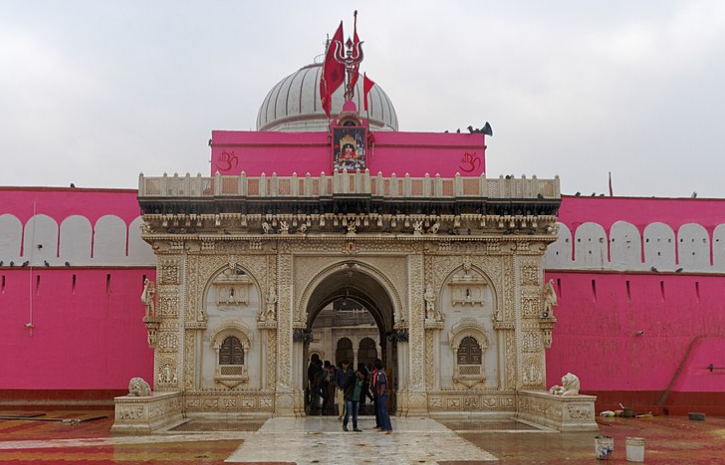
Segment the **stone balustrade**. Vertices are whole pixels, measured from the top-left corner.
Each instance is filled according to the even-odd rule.
[[[278,177],[275,173],[270,176],[248,177],[244,172],[239,176],[223,176],[219,174],[213,177],[192,176],[166,175],[159,177],[147,177],[139,175],[139,198],[164,197],[190,197],[195,198],[226,197],[251,197],[262,198],[293,197],[313,198],[359,194],[390,198],[437,198],[442,199],[465,198],[520,199],[542,198],[560,199],[560,178],[540,180],[535,176],[518,178],[501,176],[489,179],[484,173],[479,177],[464,177],[457,175],[452,178],[443,178],[439,175],[422,177],[396,176],[385,177],[380,173],[374,177],[367,170],[352,172],[342,171],[327,175],[323,173],[313,178],[309,173],[303,176]]]

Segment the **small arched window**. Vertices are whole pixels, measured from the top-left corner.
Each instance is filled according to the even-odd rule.
[[[457,353],[457,361],[458,365],[482,365],[482,351],[481,347],[475,338],[471,336],[464,337],[459,346]]]
[[[219,365],[244,365],[244,349],[239,339],[233,336],[225,338],[219,350]]]

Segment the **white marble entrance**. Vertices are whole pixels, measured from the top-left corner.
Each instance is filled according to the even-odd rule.
[[[273,418],[267,421],[258,432],[251,435],[238,450],[229,457],[226,462],[282,461],[302,463],[352,464],[381,463],[381,457],[387,465],[408,465],[412,463],[435,464],[439,461],[473,460],[482,461],[496,461],[496,457],[474,445],[443,425],[429,418],[412,419],[408,418],[392,418],[394,433],[389,435],[377,432],[374,428],[374,418],[364,417],[358,425],[364,430],[360,433],[342,431],[341,423],[334,417],[308,417],[304,418]]]

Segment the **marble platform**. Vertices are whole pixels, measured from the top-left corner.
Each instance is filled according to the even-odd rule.
[[[271,418],[255,433],[251,434],[241,447],[228,458],[226,462],[280,462],[344,464],[384,463],[388,465],[408,465],[412,463],[435,464],[439,461],[496,461],[496,457],[474,445],[437,421],[427,418],[392,418],[394,433],[388,435],[377,432],[373,418],[364,418],[358,425],[364,432],[343,432],[341,423],[334,417],[308,417],[304,418]]]

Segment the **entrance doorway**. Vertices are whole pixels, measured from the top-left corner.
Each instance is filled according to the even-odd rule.
[[[391,384],[390,411],[394,411],[396,397],[395,392],[398,371],[396,343],[390,341],[388,337],[393,329],[393,306],[386,290],[372,275],[356,263],[345,263],[319,283],[311,295],[308,307],[308,330],[312,335],[312,340],[304,345],[304,358],[306,366],[303,383],[306,387],[305,410],[307,414],[322,415],[338,415],[337,403],[339,402],[333,377],[336,369],[340,369],[342,362],[347,361],[353,370],[364,369],[371,375],[374,362],[377,358],[383,362]],[[371,399],[366,399],[361,405],[361,414],[374,414]],[[316,369],[315,364],[322,364],[322,370]]]

